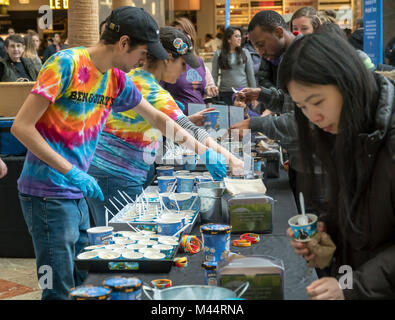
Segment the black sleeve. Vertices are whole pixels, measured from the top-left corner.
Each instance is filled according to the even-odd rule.
[[[390,41],[387,45],[385,49],[385,57],[389,59],[394,59],[395,57],[395,37],[390,40]]]
[[[0,46],[0,58],[6,58],[6,56],[7,54],[5,49],[4,46]]]
[[[278,116],[254,117],[250,118],[250,127],[251,131],[256,132],[260,132],[264,134],[268,137],[277,141],[289,152],[293,154],[298,153],[298,145],[297,134],[298,136],[296,121],[294,117],[294,112],[289,112]]]
[[[4,64],[0,62],[0,81],[2,81],[2,79],[4,71]]]
[[[48,47],[44,50],[43,55],[42,61],[43,63],[44,64],[47,59],[51,56],[50,48]]]
[[[373,258],[367,261],[357,269],[353,271],[352,276],[353,284],[352,289],[342,289],[346,300],[367,299],[395,299],[394,289],[395,285],[394,281],[395,277],[395,262],[393,258],[395,255],[395,245],[393,244]],[[342,276],[339,274],[338,279]]]
[[[260,67],[258,71],[257,76],[258,81],[257,86],[268,88],[272,87],[276,87],[272,81],[273,77],[273,70],[270,64],[271,63],[267,61],[263,58],[261,58],[261,60]]]
[[[275,113],[285,113],[294,111],[294,104],[292,98],[281,90],[274,87],[269,88],[261,87],[261,92],[257,101],[261,102],[264,107]]]

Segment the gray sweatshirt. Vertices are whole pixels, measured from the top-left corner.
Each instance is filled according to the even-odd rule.
[[[248,87],[252,88],[256,87],[256,82],[253,68],[253,64],[252,59],[250,54],[247,50],[243,48],[243,52],[244,52],[247,58],[246,63],[236,64],[236,53],[229,54],[229,64],[231,68],[224,70],[219,68],[218,60],[221,50],[217,50],[213,56],[212,65],[212,74],[215,83],[218,87],[220,92],[232,92],[232,87],[236,88],[244,88]],[[220,75],[221,79],[219,87],[218,85],[218,79]],[[219,70],[221,72],[219,75]]]

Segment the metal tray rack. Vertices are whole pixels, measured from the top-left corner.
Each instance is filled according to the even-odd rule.
[[[130,202],[125,205],[115,198],[119,205],[116,205],[110,198],[110,201],[116,209],[116,214],[114,214],[107,208],[106,208],[113,216],[109,221],[107,217],[106,219],[108,221],[108,225],[113,227],[114,231],[118,231],[125,230],[125,228],[129,226],[132,230],[136,229],[141,230],[157,231],[157,226],[156,221],[151,219],[143,222],[140,218],[131,218],[125,217],[130,210],[135,209],[142,197],[142,194],[134,203],[130,203]],[[199,201],[196,201],[196,203],[193,207],[194,212],[188,226],[184,229],[182,233],[189,233],[192,229],[194,225],[197,221],[200,221],[200,217],[199,213],[200,209]],[[148,206],[155,208],[160,208],[160,203],[155,199],[149,199]],[[154,193],[156,194],[158,189],[156,186],[150,186],[145,190],[145,194],[148,195]],[[125,202],[127,200],[124,196],[128,196],[125,193],[123,198]],[[121,196],[123,194],[120,192]],[[144,218],[144,215],[141,217]]]

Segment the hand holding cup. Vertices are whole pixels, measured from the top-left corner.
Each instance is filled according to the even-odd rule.
[[[188,115],[189,120],[197,126],[203,126],[204,124],[204,114],[208,112],[215,111],[215,108],[206,108],[201,111],[189,116]]]
[[[294,234],[291,228],[288,228],[286,232],[287,236],[291,238],[291,245],[294,249],[295,253],[302,256],[309,262],[314,259],[316,255],[312,253],[308,247],[308,242],[302,242],[295,240],[294,235]],[[326,227],[324,223],[322,222],[318,222],[317,225],[317,231],[320,232],[324,232],[326,231]]]

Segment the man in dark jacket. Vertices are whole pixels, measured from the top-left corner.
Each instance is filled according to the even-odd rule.
[[[241,132],[245,129],[250,129],[254,132],[261,132],[270,138],[279,142],[288,152],[290,161],[289,166],[289,181],[294,194],[296,204],[300,213],[299,197],[299,193],[303,188],[302,183],[303,179],[296,179],[303,171],[303,169],[298,149],[296,124],[294,120],[294,104],[290,96],[277,89],[277,72],[278,66],[284,53],[294,40],[299,37],[290,32],[286,23],[282,17],[278,13],[268,10],[256,14],[250,23],[248,30],[250,39],[262,57],[261,72],[265,74],[266,81],[262,82],[263,86],[258,88],[247,88],[240,91],[239,96],[247,102],[258,100],[266,108],[275,113],[280,114],[279,116],[251,117],[234,125],[229,129]],[[309,196],[305,193],[305,202],[309,211],[318,210],[319,204],[313,204],[310,199],[320,198],[319,190],[323,188],[318,187],[314,188],[318,194]]]
[[[260,67],[261,76],[265,75],[267,82],[260,80],[262,87],[256,88],[248,88],[241,90],[240,95],[248,100],[252,100],[257,99],[272,111],[276,113],[292,112],[293,108],[292,99],[289,100],[290,103],[284,105],[284,94],[279,95],[276,88],[277,84],[277,68],[283,54],[297,37],[289,31],[286,23],[282,17],[278,13],[268,10],[257,13],[249,24],[249,38],[259,53],[265,61],[261,63],[261,69]],[[250,123],[246,121],[233,126],[232,129],[250,129]],[[256,120],[260,122],[263,118],[251,120],[253,122]]]
[[[388,64],[394,66],[395,66],[395,37],[393,37],[388,43],[385,49],[385,56],[388,60]]]
[[[35,68],[32,60],[24,58],[22,56],[25,47],[23,37],[16,35],[12,35],[6,38],[5,47],[7,54],[5,58],[0,60],[0,81],[3,82],[28,81],[35,81],[38,74]]]
[[[353,33],[352,33],[348,39],[350,44],[355,48],[363,51],[363,45],[364,33],[363,22],[363,18],[359,18],[358,20],[357,18],[356,29]]]
[[[61,43],[61,38],[59,34],[57,33],[55,33],[53,39],[53,44],[49,45],[45,50],[43,54],[43,63],[45,63],[45,62],[50,56],[59,51],[65,49],[65,45],[64,47]]]

